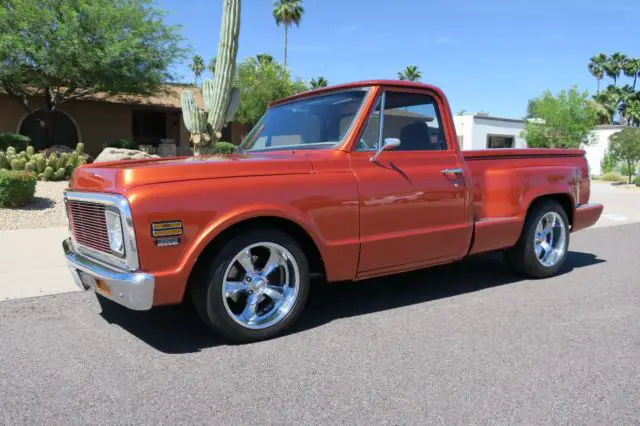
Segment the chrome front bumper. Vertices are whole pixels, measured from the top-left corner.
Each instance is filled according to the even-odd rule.
[[[148,310],[153,306],[154,280],[153,275],[137,272],[128,273],[111,269],[93,261],[79,254],[74,249],[70,238],[63,241],[63,248],[70,271],[77,285],[84,290],[92,289],[102,296],[126,307],[133,310]],[[107,291],[103,288],[106,283]]]

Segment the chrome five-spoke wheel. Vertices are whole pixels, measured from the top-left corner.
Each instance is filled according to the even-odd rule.
[[[535,232],[534,248],[537,259],[543,266],[548,267],[554,266],[563,256],[566,250],[566,228],[562,217],[557,212],[551,211],[545,214],[538,222]]]
[[[222,294],[224,305],[231,318],[244,327],[252,329],[261,329],[269,327],[279,322],[289,314],[295,302],[298,295],[300,277],[298,265],[293,256],[286,248],[278,244],[270,242],[260,242],[248,246],[235,255],[224,273],[223,290]]]
[[[552,276],[558,273],[562,267],[566,258],[570,237],[569,218],[566,210],[558,201],[547,199],[534,203],[529,210],[520,236],[515,245],[504,251],[505,259],[511,268],[532,278],[543,278]]]
[[[299,242],[288,233],[272,227],[252,227],[231,235],[217,245],[212,247],[209,253],[201,259],[189,289],[191,299],[198,314],[208,326],[229,339],[240,342],[258,341],[279,335],[293,324],[304,308],[309,292],[309,269],[307,257]]]

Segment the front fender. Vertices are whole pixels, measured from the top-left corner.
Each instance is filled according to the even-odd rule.
[[[239,206],[222,213],[207,224],[190,246],[184,257],[182,264],[183,268],[191,269],[200,255],[213,240],[225,231],[240,223],[259,218],[276,218],[292,222],[301,228],[309,235],[324,258],[325,242],[317,226],[309,221],[301,211],[289,206],[270,204],[259,204],[261,205]]]

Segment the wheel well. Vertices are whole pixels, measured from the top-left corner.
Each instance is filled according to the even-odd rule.
[[[552,200],[558,202],[562,207],[565,211],[569,220],[569,224],[573,226],[573,212],[574,214],[573,202],[571,196],[567,194],[557,193],[559,194],[550,194],[541,196],[533,200],[533,201],[529,207],[528,212],[530,212],[534,206],[542,202]]]
[[[223,231],[218,235],[207,245],[199,256],[191,272],[189,282],[206,261],[210,258],[209,254],[225,243],[239,234],[253,228],[262,228],[267,227],[276,228],[286,233],[295,239],[300,245],[306,256],[309,263],[310,273],[326,276],[326,273],[323,260],[319,250],[311,236],[299,225],[289,220],[277,217],[259,217],[246,220],[233,225]]]

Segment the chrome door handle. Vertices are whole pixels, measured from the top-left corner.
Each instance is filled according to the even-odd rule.
[[[461,168],[455,168],[453,169],[445,169],[441,170],[441,173],[445,175],[460,175],[464,173],[464,170]]]

